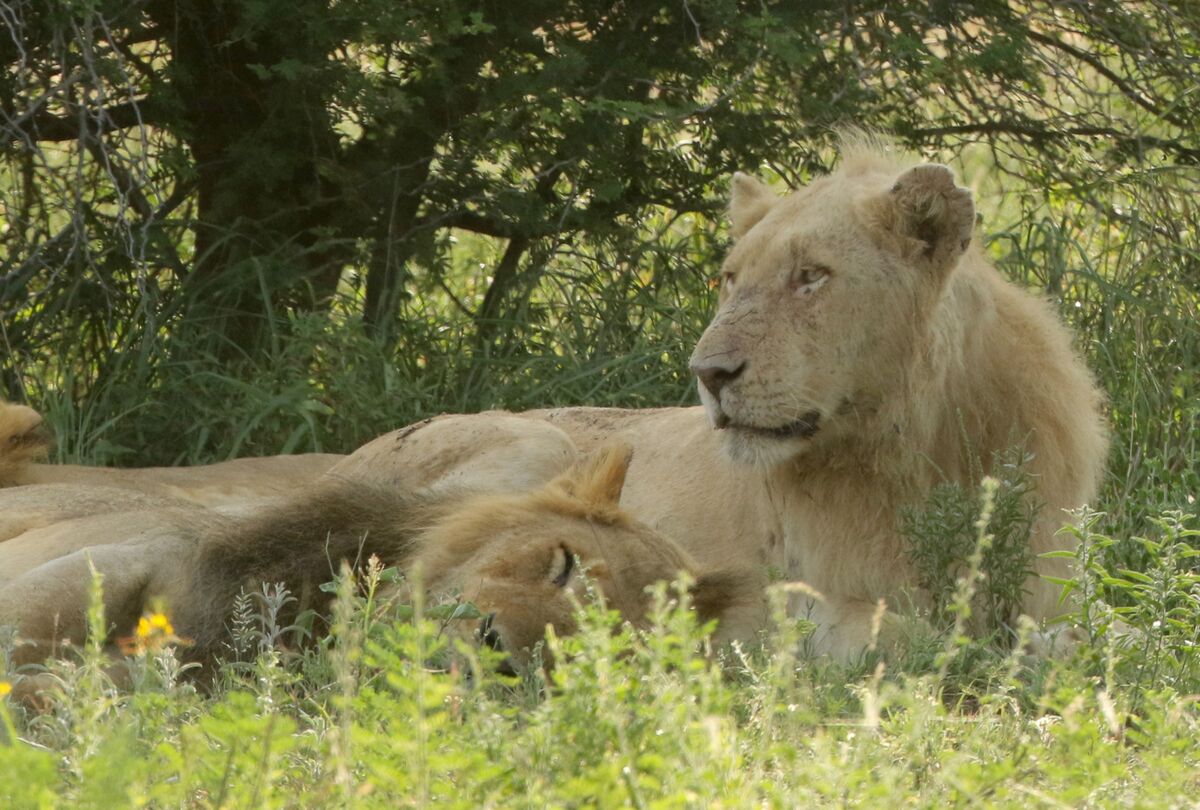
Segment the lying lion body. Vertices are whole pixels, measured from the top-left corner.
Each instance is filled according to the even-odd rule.
[[[203,506],[221,509],[236,509],[252,506],[262,501],[284,497],[294,492],[297,485],[315,480],[341,459],[341,455],[313,453],[239,459],[191,467],[158,467],[125,469],[76,465],[27,464],[7,485],[67,484],[81,487],[102,486],[134,491],[158,497],[184,500]]]
[[[485,637],[519,664],[551,625],[560,634],[572,632],[574,607],[584,596],[584,571],[610,605],[636,625],[645,619],[648,585],[687,572],[697,581],[692,595],[703,619],[716,618],[727,637],[751,634],[760,621],[761,589],[753,572],[735,569],[706,570],[674,542],[636,522],[617,506],[630,452],[618,445],[578,459],[572,450],[558,476],[538,487],[479,495],[465,488],[451,466],[424,477],[442,485],[419,491],[332,475],[246,514],[218,512],[184,500],[165,500],[127,489],[64,485],[31,485],[0,490],[0,515],[12,504],[32,513],[39,502],[47,513],[94,503],[98,510],[28,529],[0,543],[0,625],[14,625],[26,643],[16,649],[15,665],[39,662],[62,644],[83,641],[92,571],[99,572],[111,641],[130,635],[139,617],[156,604],[168,611],[177,632],[191,642],[180,650],[185,660],[208,663],[222,653],[229,610],[240,589],[256,590],[262,582],[282,582],[301,599],[300,604],[324,612],[330,598],[314,586],[332,578],[341,560],[360,565],[372,556],[406,571],[420,570],[424,586],[436,597],[461,597],[487,614]],[[556,431],[543,424],[533,459]]]
[[[57,518],[109,511],[104,504],[113,498],[99,492],[87,494],[89,487],[138,493],[164,505],[184,502],[228,512],[248,512],[268,501],[291,496],[297,487],[316,482],[328,473],[412,491],[432,486],[493,491],[519,491],[542,485],[567,468],[578,455],[569,438],[557,429],[498,412],[471,425],[480,428],[465,438],[456,424],[449,432],[441,426],[415,433],[434,420],[426,420],[392,432],[369,443],[351,456],[317,453],[239,459],[189,467],[118,468],[38,463],[46,454],[48,444],[39,414],[24,406],[0,403],[0,487],[43,485],[73,485],[87,504],[73,505],[44,493],[36,500],[10,501],[0,519],[0,543],[13,532],[4,526],[26,520],[50,522]]]

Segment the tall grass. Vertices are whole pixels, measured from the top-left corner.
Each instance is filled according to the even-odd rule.
[[[0,703],[0,802],[10,808],[49,806],[348,807],[726,807],[875,806],[885,801],[927,806],[1003,805],[1176,807],[1193,800],[1200,757],[1195,699],[1200,651],[1175,627],[1128,642],[1101,630],[1070,661],[1029,665],[1019,650],[985,659],[956,660],[970,654],[970,640],[956,636],[941,648],[942,670],[897,668],[880,662],[842,668],[801,654],[804,628],[778,614],[759,649],[723,651],[721,661],[710,656],[703,632],[665,584],[657,590],[651,626],[636,632],[599,604],[584,605],[578,634],[547,640],[557,668],[515,679],[494,673],[488,651],[449,642],[442,620],[358,596],[343,573],[331,638],[304,654],[266,647],[245,664],[225,664],[212,694],[202,695],[177,675],[171,648],[144,649],[134,659],[142,675],[132,693],[107,686],[103,659],[86,650],[77,663],[52,665],[64,688],[50,715],[26,716]],[[253,617],[263,638],[280,635],[265,606]],[[1175,568],[1165,578],[1167,591],[1184,594],[1193,584]],[[1180,562],[1161,546],[1155,560],[1171,567]],[[1154,612],[1144,615],[1124,614],[1138,626]],[[1089,610],[1105,610],[1090,591]]]
[[[432,272],[416,278],[398,327],[384,338],[374,334],[352,311],[360,291],[350,284],[343,289],[343,303],[329,312],[273,319],[267,345],[258,353],[219,358],[188,342],[197,331],[162,315],[144,317],[141,330],[113,325],[111,343],[96,362],[72,347],[70,330],[61,335],[62,348],[21,364],[22,396],[43,411],[59,437],[57,460],[130,465],[196,463],[240,456],[309,451],[348,452],[378,434],[435,413],[585,404],[639,407],[685,403],[693,397],[685,361],[710,312],[708,254],[695,252],[697,241],[711,241],[712,225],[699,220],[691,227],[665,225],[654,242],[641,243],[636,253],[598,250],[560,258],[518,307],[500,319],[477,323],[470,314],[483,297],[485,266],[475,260],[488,240],[464,235],[459,276]]]

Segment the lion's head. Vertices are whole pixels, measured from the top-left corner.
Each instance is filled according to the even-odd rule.
[[[850,156],[839,171],[780,199],[759,181],[738,173],[732,183],[731,216],[735,244],[723,265],[719,309],[695,348],[691,361],[703,403],[714,426],[725,431],[727,449],[735,459],[763,464],[783,462],[820,443],[847,436],[899,386],[948,277],[971,241],[975,215],[971,192],[957,186],[949,168],[929,163],[901,172],[876,153]]]
[[[486,615],[478,629],[481,640],[510,654],[520,664],[543,637],[548,624],[560,635],[574,630],[574,611],[586,597],[589,581],[607,604],[636,626],[645,619],[649,600],[647,586],[688,572],[694,580],[691,597],[701,620],[723,619],[726,612],[762,599],[754,574],[739,570],[705,572],[677,543],[630,517],[617,506],[632,451],[625,445],[603,448],[584,458],[546,486],[532,492],[475,498],[455,509],[424,536],[412,563],[419,568],[431,593],[455,593],[476,606]]]

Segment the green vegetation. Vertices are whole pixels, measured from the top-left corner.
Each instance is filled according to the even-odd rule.
[[[636,635],[591,605],[579,636],[553,641],[555,673],[512,682],[448,639],[445,619],[362,601],[344,578],[331,639],[304,653],[272,646],[271,591],[239,601],[229,659],[212,695],[195,693],[166,646],[139,654],[133,691],[115,690],[95,648],[53,666],[64,693],[51,712],[35,716],[0,700],[0,807],[642,806],[974,805],[1169,807],[1195,804],[1200,774],[1200,520],[1200,6],[1190,2],[741,3],[735,0],[647,3],[267,0],[44,0],[0,7],[0,394],[42,409],[58,435],[57,460],[138,465],[310,450],[342,451],[428,413],[567,404],[669,405],[693,401],[685,360],[714,303],[709,282],[728,243],[720,213],[728,174],[752,169],[781,185],[804,183],[835,160],[833,127],[850,121],[888,131],[915,154],[952,163],[976,191],[987,249],[1005,274],[1046,295],[1067,321],[1109,397],[1114,444],[1103,495],[1078,522],[1081,647],[1053,662],[1023,658],[1014,642],[1030,629],[995,627],[1028,561],[1007,554],[1024,529],[1019,463],[991,494],[944,489],[906,518],[916,560],[940,598],[932,628],[915,624],[906,656],[845,668],[802,657],[804,625],[778,618],[761,646],[713,665],[688,614],[665,606],[654,629]]]
[[[24,718],[14,745],[13,709],[0,710],[0,801],[6,807],[72,806],[329,807],[449,806],[454,807],[723,807],[864,805],[903,800],[918,806],[1002,805],[1176,807],[1192,801],[1200,768],[1195,690],[1200,683],[1195,575],[1186,572],[1188,530],[1172,517],[1148,552],[1153,562],[1146,577],[1106,572],[1089,556],[1084,612],[1094,617],[1114,613],[1097,595],[1113,583],[1133,599],[1134,608],[1116,610],[1140,634],[1123,640],[1094,621],[1092,638],[1072,659],[1050,665],[955,636],[915,638],[909,658],[900,664],[842,668],[797,655],[806,626],[778,615],[762,649],[727,655],[723,668],[710,660],[692,616],[660,589],[653,628],[636,634],[598,605],[586,606],[579,634],[547,642],[558,664],[550,677],[536,671],[522,681],[494,674],[488,651],[454,641],[446,611],[410,612],[362,595],[343,577],[331,638],[317,649],[297,654],[264,643],[247,663],[225,665],[216,694],[201,696],[181,677],[170,648],[148,647],[135,657],[135,692],[117,692],[107,680],[99,648],[52,667],[65,691],[52,714]],[[271,595],[246,615],[241,632],[253,642],[280,636],[269,615]],[[1095,550],[1107,541],[1083,529],[1084,549]],[[372,594],[383,572],[367,571],[361,584]],[[971,601],[968,588],[956,597],[960,609]]]

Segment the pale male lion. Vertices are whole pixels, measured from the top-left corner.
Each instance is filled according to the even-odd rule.
[[[735,175],[731,208],[735,244],[722,269],[719,309],[691,355],[704,408],[639,413],[566,410],[542,413],[583,448],[616,436],[637,449],[623,503],[638,517],[678,540],[704,563],[759,555],[821,592],[823,600],[797,597],[791,608],[818,621],[817,648],[843,658],[856,655],[868,641],[876,600],[924,602],[898,526],[900,507],[919,504],[940,481],[974,487],[974,470],[1017,442],[1031,455],[1029,466],[1041,509],[1030,540],[1035,555],[1069,547],[1071,540],[1058,532],[1070,511],[1095,499],[1107,449],[1101,394],[1050,306],[1001,277],[974,243],[975,211],[971,195],[943,165],[924,164],[902,171],[877,150],[849,152],[839,170],[781,199],[749,176]],[[1071,576],[1067,561],[1037,556],[1021,610],[1041,621],[1058,614],[1060,588],[1040,575]]]

